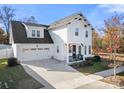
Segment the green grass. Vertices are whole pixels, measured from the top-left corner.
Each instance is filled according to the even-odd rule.
[[[7,59],[1,59],[0,62],[0,82],[2,82],[2,88],[5,88],[5,81],[10,89],[25,88],[40,88],[44,86],[42,85],[27,74],[24,70],[21,65],[19,65],[12,67],[8,67],[7,64]]]
[[[105,63],[101,62],[93,62],[95,63],[91,66],[83,66],[79,68],[77,68],[77,70],[87,75],[90,74],[91,74],[102,71],[109,69],[106,65]]]

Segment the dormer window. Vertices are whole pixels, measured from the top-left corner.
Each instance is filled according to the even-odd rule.
[[[32,37],[35,37],[35,30],[32,30]]]
[[[41,31],[37,30],[37,37],[40,37],[40,32]]]

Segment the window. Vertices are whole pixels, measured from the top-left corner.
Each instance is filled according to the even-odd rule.
[[[79,34],[79,28],[76,28],[75,35],[76,36],[80,35]]]
[[[91,46],[89,46],[89,54],[91,54]]]
[[[59,46],[57,46],[57,53],[59,53]]]
[[[38,48],[38,50],[43,50],[43,48]]]
[[[37,37],[40,37],[40,32],[41,31],[37,30]]]
[[[78,47],[79,54],[81,54],[81,46]]]
[[[73,52],[72,51],[72,49],[70,45],[69,47],[69,53]]]
[[[86,45],[84,50],[85,54],[84,52],[85,56],[87,53],[86,49],[87,51],[87,49]]]
[[[88,37],[88,31],[85,32],[85,37]]]
[[[36,48],[31,48],[31,50],[36,50]]]
[[[35,37],[35,30],[32,30],[32,37]]]
[[[44,48],[44,50],[49,50],[49,48]]]

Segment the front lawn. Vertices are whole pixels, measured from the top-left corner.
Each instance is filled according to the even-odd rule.
[[[104,63],[100,62],[96,62],[98,63],[95,63],[91,66],[85,66],[78,68],[77,67],[78,71],[79,71],[86,74],[91,74],[105,70],[110,69],[106,66],[102,64]]]
[[[12,67],[8,67],[7,64],[7,59],[0,59],[0,88],[5,89],[5,88],[14,89],[32,89],[41,88],[44,86],[42,85],[26,73],[21,65],[19,65]]]
[[[107,66],[108,64],[108,62],[104,62],[103,61],[99,62],[92,62],[92,65],[83,65],[85,66],[81,65],[80,65],[76,67],[72,66],[74,68],[86,75],[92,74],[98,72],[103,71],[109,69],[111,69]]]

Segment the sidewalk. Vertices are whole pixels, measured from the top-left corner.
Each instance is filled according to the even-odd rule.
[[[96,82],[89,83],[79,87],[76,89],[116,89],[118,88],[114,85],[110,84],[100,81],[94,81]]]
[[[114,71],[114,69],[111,69],[107,70],[95,73],[95,75],[98,75],[103,77],[107,77],[113,75]],[[116,68],[116,73],[119,73],[124,71],[124,66]]]

